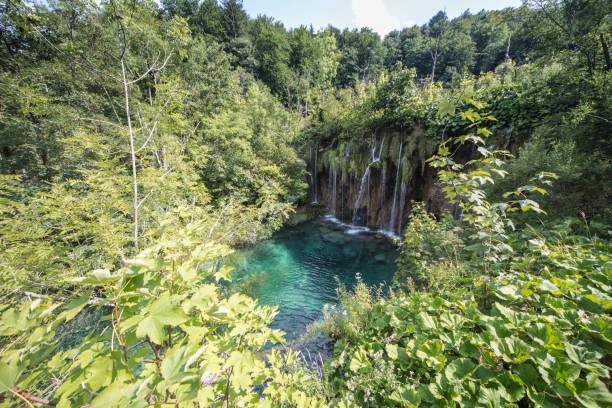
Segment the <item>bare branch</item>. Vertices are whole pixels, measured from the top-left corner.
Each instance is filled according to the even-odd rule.
[[[155,190],[151,190],[137,205],[136,208],[138,209],[152,194]]]
[[[99,119],[81,117],[76,118],[79,120],[92,122],[104,124],[108,126],[119,128],[119,129],[123,130],[127,129],[125,127],[119,124]]]
[[[171,50],[170,52],[165,59],[161,66],[155,67],[157,66],[153,65],[148,69],[139,77],[131,81],[127,82],[128,85],[130,85],[140,81],[152,72],[159,71],[163,70],[167,64],[172,55],[174,50]]]
[[[144,149],[151,139],[156,130],[157,124],[159,120],[157,118],[154,122],[152,129],[150,131],[148,136],[146,140],[141,147],[134,152],[134,153],[138,153],[142,150]]]

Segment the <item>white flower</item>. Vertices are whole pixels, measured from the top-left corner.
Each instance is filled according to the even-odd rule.
[[[345,310],[341,313],[345,316],[349,315],[348,314],[346,310]]]

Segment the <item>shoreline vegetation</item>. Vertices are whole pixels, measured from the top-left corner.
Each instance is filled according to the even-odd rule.
[[[612,38],[612,3],[604,0],[527,0],[521,7],[464,14],[450,21],[442,10],[426,24],[396,30],[381,38],[370,29],[291,28],[269,16],[248,17],[240,0],[82,1],[55,0],[43,3],[15,0],[0,5],[0,407],[429,407],[607,407],[612,405],[612,137],[612,65],[608,49]],[[314,369],[291,347],[266,347],[287,342],[282,331],[269,327],[279,311],[239,292],[230,292],[234,270],[222,262],[236,250],[265,239],[284,226],[293,226],[325,213],[357,232],[367,229],[395,238],[399,254],[393,281],[388,291],[366,285],[360,274],[355,288],[338,287],[338,306],[323,308],[324,319],[310,326],[308,335],[323,334],[333,341],[333,355]]]

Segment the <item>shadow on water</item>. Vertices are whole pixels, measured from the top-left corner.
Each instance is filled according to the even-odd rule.
[[[279,311],[271,327],[283,330],[289,342],[294,342],[305,333],[307,325],[322,318],[324,305],[336,305],[338,281],[349,289],[357,284],[356,274],[360,273],[364,282],[371,286],[391,282],[395,270],[396,250],[387,239],[381,239],[370,233],[356,234],[347,234],[346,229],[323,220],[317,220],[281,230],[273,238],[260,242],[249,248],[237,252],[228,262],[235,267],[232,284],[242,292],[258,299],[261,305],[278,305]],[[301,348],[303,354],[312,356],[313,360],[319,359],[319,353],[325,356],[329,352],[326,339],[319,339]]]

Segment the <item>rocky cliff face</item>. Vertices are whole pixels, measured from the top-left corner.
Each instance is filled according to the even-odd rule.
[[[432,154],[434,146],[428,145],[422,128],[417,127],[409,132],[403,130],[379,131],[357,147],[355,142],[340,143],[327,147],[313,147],[310,154],[309,168],[311,172],[311,201],[324,206],[341,221],[350,224],[384,230],[394,234],[401,234],[409,214],[411,200],[425,202],[428,211],[438,214],[445,210],[451,209],[436,181],[436,172],[425,164],[425,160]]]

